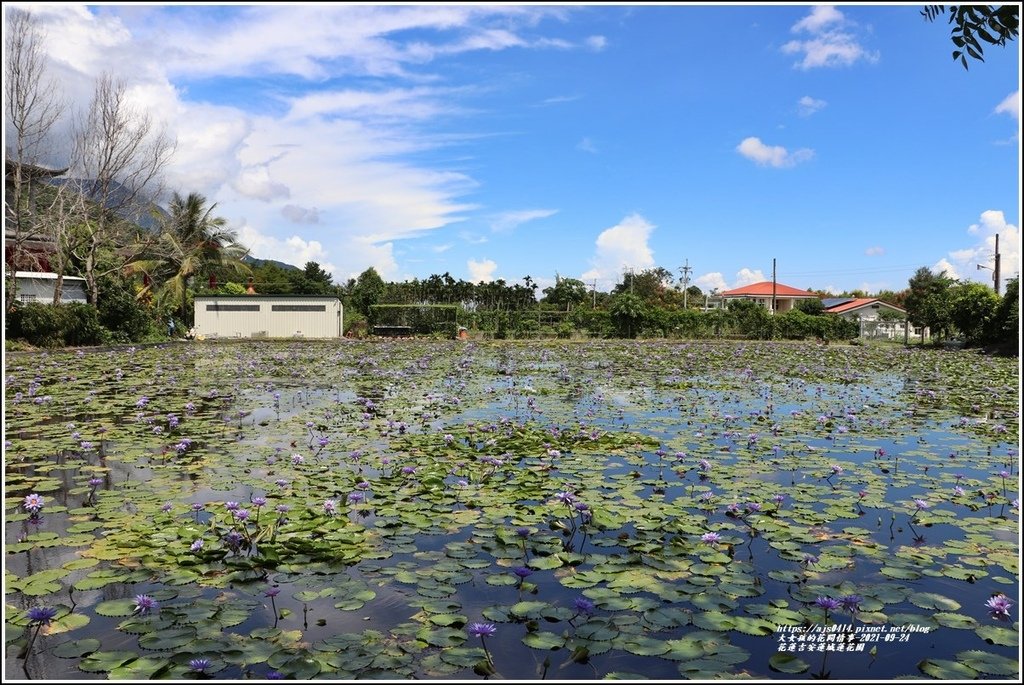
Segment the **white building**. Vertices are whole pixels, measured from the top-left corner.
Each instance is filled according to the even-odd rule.
[[[904,339],[910,335],[928,337],[928,330],[915,327],[911,330],[907,321],[905,310],[875,298],[860,298],[845,297],[841,298],[827,298],[822,301],[826,313],[833,314],[849,320],[858,322],[860,327],[860,337],[871,338]],[[885,311],[888,315],[885,319],[880,315]]]
[[[237,295],[195,296],[195,333],[206,338],[340,338],[343,331],[343,308],[339,299],[331,296],[281,296],[248,294]]]
[[[17,298],[20,302],[27,303],[33,302],[45,304],[52,304],[58,276],[56,273],[42,272],[16,271],[15,275],[17,291]],[[77,302],[82,303],[87,303],[84,278],[71,276],[63,276],[60,302],[64,304]]]

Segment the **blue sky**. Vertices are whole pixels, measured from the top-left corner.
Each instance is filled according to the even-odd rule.
[[[990,48],[968,71],[953,61],[946,18],[929,25],[913,5],[567,5],[421,5],[27,6],[44,25],[52,71],[76,106],[88,104],[90,81],[105,70],[129,80],[133,102],[164,123],[179,142],[167,179],[178,192],[204,192],[257,257],[323,264],[341,281],[373,265],[389,280],[447,272],[471,280],[531,277],[548,286],[558,273],[609,288],[627,268],[665,267],[675,272],[688,260],[697,286],[727,288],[769,278],[776,257],[780,283],[827,290],[901,288],[920,265],[945,269],[955,276],[989,282],[993,239],[999,233],[1004,277],[1020,270],[1020,43]]]

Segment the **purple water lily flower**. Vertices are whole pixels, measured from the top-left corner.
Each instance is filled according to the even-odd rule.
[[[709,532],[702,535],[701,538],[702,542],[710,544],[716,543],[720,541],[721,537],[720,535],[714,532]]]
[[[990,598],[986,603],[986,607],[988,607],[991,613],[998,616],[1007,617],[1009,616],[1009,610],[1013,603],[1004,594],[997,594]]]
[[[135,597],[135,607],[134,612],[140,615],[147,615],[151,613],[157,613],[159,610],[159,603],[151,596],[144,594],[140,594]]]
[[[814,605],[827,611],[834,610],[841,606],[841,602],[833,598],[825,596],[820,596],[815,599]]]
[[[574,600],[574,608],[577,613],[589,616],[595,612],[595,606],[593,602],[588,599],[581,597],[579,597]]]
[[[56,608],[48,607],[32,607],[27,611],[27,616],[31,625],[49,625],[53,618],[57,615],[58,611]]]
[[[472,636],[481,638],[490,637],[496,634],[496,628],[494,624],[484,623],[471,623],[466,631]]]
[[[205,658],[197,658],[189,661],[188,664],[190,670],[197,672],[202,673],[211,666],[210,660]]]

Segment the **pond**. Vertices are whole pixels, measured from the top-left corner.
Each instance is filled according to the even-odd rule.
[[[7,355],[5,371],[5,667],[7,678],[339,679],[771,679],[1016,678],[1019,674],[1019,361],[956,351],[760,342],[475,343],[401,340],[368,342],[211,342],[94,351]]]

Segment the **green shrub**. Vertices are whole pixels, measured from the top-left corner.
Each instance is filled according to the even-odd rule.
[[[30,303],[23,306],[16,316],[17,336],[38,347],[50,347],[94,345],[109,341],[108,333],[101,324],[96,310],[87,304],[79,303],[56,305]]]

